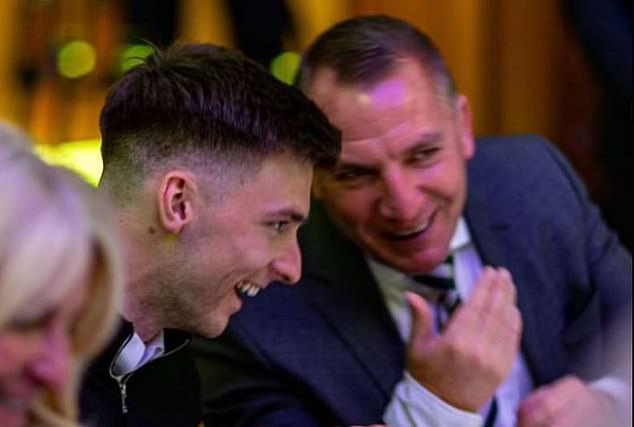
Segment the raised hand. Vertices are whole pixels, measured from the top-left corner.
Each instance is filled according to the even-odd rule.
[[[489,400],[509,373],[518,352],[522,326],[521,317],[516,305],[516,294],[510,273],[504,268],[485,267],[471,298],[457,308],[441,334],[437,335],[432,332],[432,314],[430,308],[422,297],[408,291],[406,298],[412,310],[412,332],[407,352],[407,368],[411,375],[431,392],[449,404],[463,410],[476,412]]]
[[[615,403],[603,392],[591,388],[577,377],[571,376],[566,376],[551,384],[536,389],[523,400],[518,411],[518,427],[538,427],[542,426],[557,427],[601,427],[613,425],[607,421],[612,414]]]

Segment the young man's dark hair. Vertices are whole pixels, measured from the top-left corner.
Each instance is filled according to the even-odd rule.
[[[208,44],[176,44],[163,51],[157,50],[143,63],[130,71],[111,88],[100,118],[104,169],[101,184],[106,186],[115,201],[130,197],[143,178],[156,169],[186,163],[190,166],[197,165],[222,174],[227,172],[226,167],[254,168],[268,155],[286,150],[314,165],[333,164],[339,152],[339,132],[331,126],[317,107],[296,89],[290,88],[262,69],[260,65],[234,50]]]

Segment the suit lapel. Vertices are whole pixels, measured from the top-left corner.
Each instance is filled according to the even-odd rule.
[[[511,272],[517,291],[517,298],[523,321],[522,352],[537,384],[548,382],[566,367],[563,352],[557,333],[561,318],[557,310],[547,310],[556,298],[551,284],[540,267],[539,257],[543,255],[532,251],[527,244],[521,243],[529,237],[520,224],[512,222],[510,215],[505,215],[505,201],[497,196],[497,191],[491,191],[488,198],[486,189],[495,189],[495,185],[484,183],[472,176],[470,181],[472,185],[465,209],[465,214],[472,238],[484,265],[501,266],[506,267]]]
[[[307,279],[311,281],[311,286],[305,288],[306,296],[331,326],[332,330],[368,373],[388,400],[396,383],[401,378],[405,360],[403,343],[388,312],[377,284],[370,272],[361,251],[348,240],[339,234],[332,224],[328,223],[326,217],[316,213],[317,207],[311,214],[311,221],[322,222],[318,228],[320,234],[319,238],[310,238],[311,244],[324,244],[328,251],[318,247],[315,253],[331,255],[327,257],[304,257],[311,260],[312,264],[304,266]]]

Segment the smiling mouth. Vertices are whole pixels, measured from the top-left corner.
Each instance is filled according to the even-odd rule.
[[[407,229],[395,232],[385,233],[383,235],[386,239],[394,241],[406,241],[418,237],[429,229],[432,223],[433,215],[423,222],[412,228]]]
[[[256,284],[245,280],[244,280],[236,285],[236,289],[239,294],[244,295],[250,297],[255,297],[263,288]]]

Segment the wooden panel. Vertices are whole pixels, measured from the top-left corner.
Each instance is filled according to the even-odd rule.
[[[499,131],[504,133],[535,132],[551,137],[555,137],[557,120],[557,99],[558,69],[557,56],[563,54],[561,26],[558,20],[557,2],[524,0],[509,1],[498,0],[498,55],[496,62],[499,68],[497,92],[500,118],[500,126]]]
[[[223,0],[182,0],[180,6],[180,20],[178,32],[180,40],[214,43],[229,46],[235,46],[227,12]]]
[[[298,44],[300,49],[304,48],[313,41],[315,37],[335,23],[343,19],[352,15],[352,9],[350,1],[340,0],[287,0],[287,3],[293,17],[298,33]]]
[[[17,52],[20,47],[17,42],[18,40],[17,34],[18,34],[20,11],[19,0],[4,0],[0,2],[0,38],[3,42],[0,51],[0,119],[17,122],[21,119],[20,109],[21,110],[20,94],[18,87],[15,71],[17,67]]]

